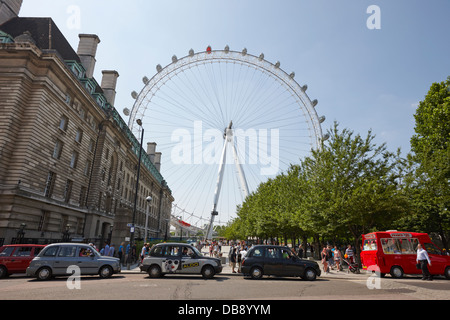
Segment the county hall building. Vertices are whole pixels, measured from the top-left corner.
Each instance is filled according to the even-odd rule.
[[[154,143],[149,143],[142,156],[139,185],[136,189],[140,142],[132,133],[115,108],[114,103],[119,72],[105,70],[100,83],[93,77],[96,60],[96,53],[100,40],[96,35],[81,34],[77,52],[73,49],[51,18],[32,18],[18,17],[22,0],[0,0],[0,245],[20,242],[33,243],[51,243],[65,240],[91,242],[101,246],[104,241],[110,240],[117,246],[130,238],[130,226],[135,215],[135,239],[143,238],[147,211],[149,237],[166,237],[169,231],[172,204],[174,200],[170,190],[160,173],[161,154],[156,152]],[[147,196],[152,196],[152,202],[146,203]],[[133,216],[137,188],[136,212]]]

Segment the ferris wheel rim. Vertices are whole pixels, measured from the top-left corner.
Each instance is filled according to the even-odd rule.
[[[326,117],[319,117],[316,108],[318,101],[316,100],[312,101],[306,92],[307,86],[301,86],[295,79],[295,72],[289,74],[281,68],[280,62],[273,63],[265,59],[264,54],[257,56],[249,54],[245,48],[241,52],[231,50],[227,47],[222,50],[208,50],[195,53],[192,48],[188,55],[178,59],[175,54],[172,58],[172,62],[163,68],[161,65],[157,65],[157,73],[150,79],[144,77],[144,86],[140,93],[133,92],[132,97],[136,100],[131,111],[128,126],[131,132],[135,133],[137,125],[136,120],[140,119],[138,112],[144,101],[154,88],[158,91],[174,76],[194,66],[208,63],[219,63],[222,61],[228,63],[240,63],[244,65],[251,66],[273,77],[278,81],[287,86],[288,90],[292,93],[299,99],[298,104],[306,109],[308,122],[310,126],[310,130],[314,135],[314,142],[313,148],[320,148],[322,141],[326,140],[326,136],[323,135],[321,124]],[[153,96],[149,99],[147,105],[151,102],[151,98],[156,94],[152,93]],[[141,115],[144,116],[146,109]],[[160,87],[156,87],[159,83]]]

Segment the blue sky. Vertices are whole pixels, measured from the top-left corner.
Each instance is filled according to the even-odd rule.
[[[211,45],[213,49],[222,49],[228,44],[232,50],[239,51],[246,47],[252,55],[265,54],[266,60],[273,62],[280,61],[282,69],[289,73],[294,71],[300,85],[307,84],[309,98],[319,100],[317,112],[328,119],[322,126],[324,131],[330,129],[336,120],[342,129],[346,128],[365,136],[370,129],[377,137],[377,144],[386,143],[391,152],[401,147],[403,157],[410,149],[410,139],[414,133],[414,114],[419,101],[423,100],[432,83],[444,81],[450,73],[450,0],[348,0],[344,1],[326,0],[159,0],[131,0],[127,1],[109,0],[24,0],[20,17],[52,17],[76,51],[79,33],[97,34],[101,40],[97,54],[97,62],[94,77],[101,83],[102,70],[117,70],[119,74],[115,107],[120,111],[133,107],[132,91],[141,92],[143,75],[149,78],[156,74],[156,64],[170,65],[172,56],[185,57],[191,48],[198,52]],[[371,15],[366,12],[370,5],[377,5],[381,11],[381,29],[370,30],[366,24]],[[72,7],[79,11],[79,24],[71,24],[74,13]]]
[[[417,0],[378,1],[350,0],[343,1],[321,0],[244,0],[217,1],[213,0],[173,0],[169,1],[137,0],[122,1],[112,0],[81,1],[73,0],[25,0],[20,15],[24,17],[52,17],[76,51],[79,33],[93,33],[99,35],[101,42],[98,49],[95,77],[101,82],[101,70],[117,70],[120,74],[117,91],[116,108],[132,107],[134,101],[129,94],[132,90],[141,91],[143,76],[154,76],[156,64],[168,65],[173,54],[183,57],[192,48],[196,51],[203,51],[208,45],[221,49],[228,45],[236,51],[245,47],[256,56],[263,51],[268,61],[280,61],[283,69],[296,72],[298,82],[309,86],[308,94],[313,99],[319,99],[318,112],[328,118],[323,126],[326,131],[336,122],[364,136],[370,128],[377,135],[379,143],[386,142],[391,150],[401,147],[404,153],[410,150],[409,139],[413,135],[415,106],[423,99],[432,83],[445,80],[450,74],[450,0],[421,1]],[[381,30],[369,30],[365,24],[370,15],[366,12],[369,5],[378,5],[381,10]],[[69,29],[68,22],[72,15],[68,10],[73,4],[80,9],[80,27]]]

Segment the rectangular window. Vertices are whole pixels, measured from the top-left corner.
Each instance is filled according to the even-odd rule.
[[[78,160],[78,154],[75,150],[72,154],[72,155],[70,163],[70,167],[74,169],[76,168]]]
[[[179,251],[179,246],[166,246],[162,254],[166,257],[173,257],[178,256],[180,252]]]
[[[90,172],[91,165],[91,161],[89,160],[87,160],[85,166],[84,170],[84,174],[85,176],[89,176]]]
[[[76,142],[81,144],[82,142],[83,135],[83,131],[81,129],[77,129],[75,140]]]
[[[58,254],[58,257],[75,257],[77,250],[77,246],[62,246]]]
[[[376,239],[367,239],[364,241],[363,250],[364,251],[375,251],[377,250],[377,246]]]
[[[90,153],[94,153],[95,149],[95,144],[94,140],[90,139],[88,150]]]
[[[87,192],[87,188],[82,186],[81,188],[79,200],[80,206],[84,206],[85,204]]]
[[[33,247],[20,247],[14,252],[13,257],[27,257],[31,256],[32,248]]]
[[[59,160],[61,158],[63,147],[63,142],[62,142],[59,140],[57,140],[54,149],[53,154],[53,158]]]
[[[52,195],[55,183],[56,178],[56,174],[55,173],[50,171],[48,174],[45,187],[44,194],[45,197],[50,198]]]
[[[266,251],[266,258],[273,259],[279,259],[280,257],[280,252],[275,248],[267,248]]]
[[[42,211],[42,214],[39,223],[38,227],[38,231],[42,231],[41,232],[45,230],[46,226],[49,216],[50,213],[47,211]]]
[[[405,238],[399,239],[383,238],[382,240],[381,238],[381,243],[383,251],[386,254],[414,254],[416,253],[415,249],[416,249],[418,243],[418,239],[410,239],[412,238],[404,239]]]
[[[72,191],[73,183],[73,181],[69,180],[67,180],[66,185],[64,191],[64,201],[67,203],[69,203]]]
[[[62,116],[60,120],[59,127],[62,131],[66,132],[68,127],[68,122],[69,122],[67,117],[66,116]]]

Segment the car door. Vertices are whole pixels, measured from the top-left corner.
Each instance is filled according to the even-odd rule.
[[[276,275],[280,276],[283,275],[281,257],[281,253],[279,249],[280,248],[271,247],[267,248],[266,248],[265,252],[264,265],[264,274],[269,275]]]
[[[183,246],[181,250],[181,266],[179,270],[179,273],[188,274],[200,274],[202,265],[201,264],[200,257],[198,257],[195,253],[193,249],[188,246]]]
[[[12,261],[12,255],[15,250],[15,247],[2,247],[1,251],[0,252],[0,265],[2,265],[6,266],[7,269],[10,269],[11,259]]]
[[[288,276],[298,276],[303,275],[304,271],[304,266],[300,264],[298,259],[292,252],[289,248],[282,248],[280,249],[281,253],[281,259],[282,269],[283,275]]]
[[[29,264],[32,259],[32,255],[33,247],[27,246],[20,246],[15,248],[15,250],[11,256],[11,258],[9,268],[10,272],[20,273],[25,272]]]
[[[88,246],[79,246],[77,253],[77,265],[80,269],[81,274],[88,275],[97,274],[99,269],[99,260],[100,256],[96,250]]]
[[[178,273],[180,272],[181,262],[181,249],[179,245],[166,245],[163,249],[161,260],[161,269],[163,273]]]
[[[61,245],[56,257],[54,260],[53,269],[53,275],[64,275],[68,274],[68,270],[70,266],[78,266],[78,258],[76,255],[78,250],[77,245]]]
[[[445,268],[447,260],[446,257],[439,248],[438,248],[432,243],[424,243],[423,245],[425,250],[427,251],[432,265],[427,267],[429,270],[431,274],[438,274],[443,275],[444,273]]]

